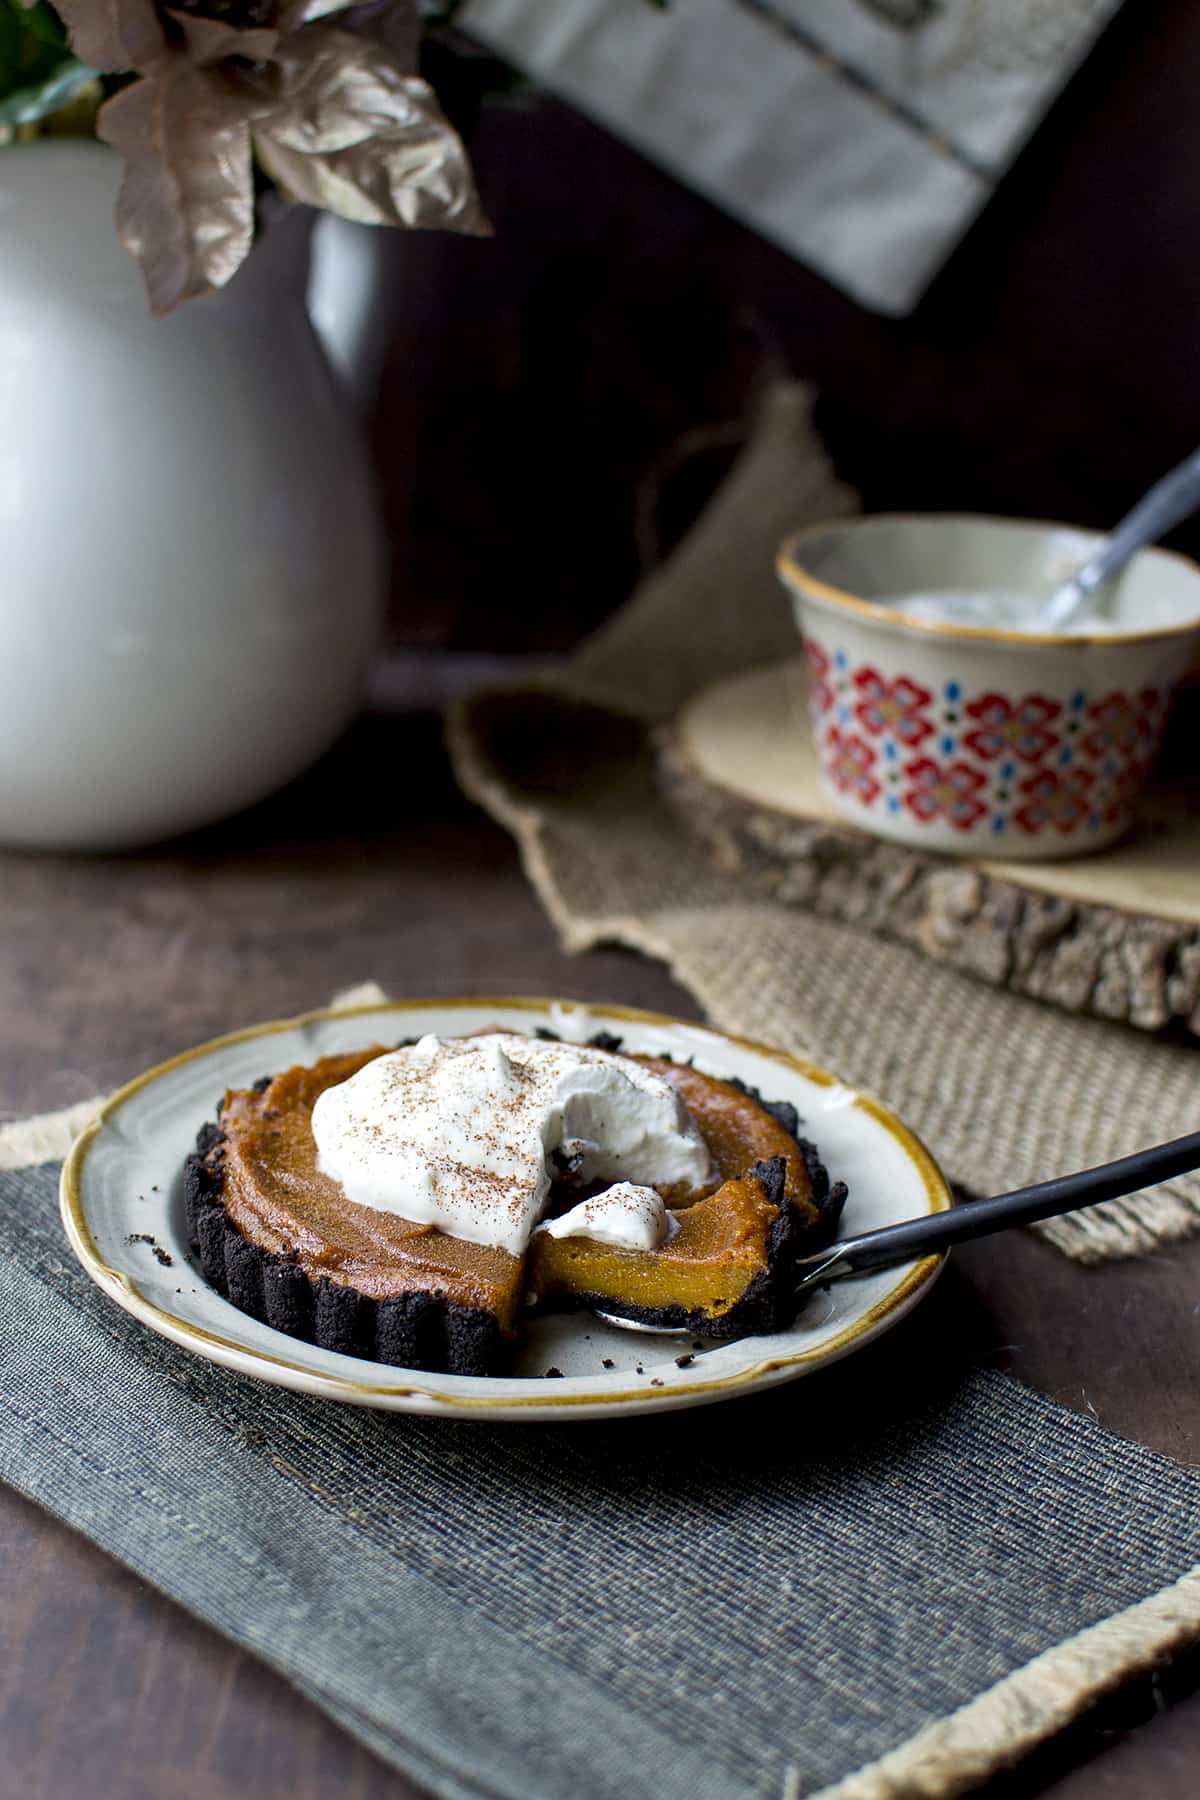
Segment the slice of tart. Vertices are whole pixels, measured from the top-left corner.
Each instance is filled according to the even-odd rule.
[[[532,1234],[527,1301],[545,1308],[583,1307],[659,1329],[685,1329],[699,1337],[718,1339],[783,1330],[796,1315],[795,1263],[801,1247],[814,1250],[833,1236],[847,1194],[844,1183],[832,1184],[814,1144],[798,1136],[796,1111],[788,1103],[767,1103],[753,1090],[708,1076],[688,1065],[651,1062],[678,1087],[711,1148],[721,1183],[710,1194],[665,1209],[659,1241],[632,1246],[589,1234],[582,1207],[580,1229],[560,1235],[553,1222]]]
[[[313,1104],[323,1091],[347,1080],[384,1051],[378,1046],[353,1055],[324,1058],[311,1067],[295,1067],[224,1097],[217,1124],[206,1126],[185,1166],[185,1203],[192,1248],[207,1279],[238,1308],[284,1332],[327,1349],[407,1367],[467,1374],[489,1374],[503,1366],[518,1323],[523,1295],[524,1258],[350,1201],[340,1185],[321,1171],[311,1123]]]

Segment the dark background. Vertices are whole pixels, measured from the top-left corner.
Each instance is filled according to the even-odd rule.
[[[625,597],[643,563],[682,528],[724,468],[761,381],[779,369],[812,379],[821,391],[819,419],[841,475],[860,490],[867,508],[971,509],[1102,525],[1113,521],[1151,480],[1200,441],[1200,8],[1191,0],[1128,0],[914,312],[902,321],[874,316],[556,101],[533,93],[471,105],[479,67],[444,57],[432,74],[464,125],[496,238],[396,233],[389,241],[395,324],[372,432],[395,554],[392,641],[468,649],[563,649]],[[1200,525],[1168,541],[1200,553]]]

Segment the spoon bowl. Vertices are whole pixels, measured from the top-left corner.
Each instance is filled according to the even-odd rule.
[[[1084,564],[1049,597],[1041,613],[1048,628],[1067,631],[1079,621],[1098,615],[1098,600],[1108,583],[1140,548],[1157,541],[1200,506],[1200,451],[1196,451],[1155,483],[1115,528],[1110,537]]]

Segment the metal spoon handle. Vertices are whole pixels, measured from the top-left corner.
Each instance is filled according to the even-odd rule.
[[[1200,449],[1155,483],[1116,527],[1098,551],[1054,592],[1043,611],[1047,624],[1056,629],[1068,624],[1094,590],[1142,546],[1155,542],[1200,505]]]
[[[944,1212],[890,1226],[841,1241],[797,1262],[798,1290],[945,1250],[953,1245],[1019,1225],[1024,1225],[1131,1193],[1200,1167],[1200,1130],[1100,1166],[993,1197],[972,1201]]]

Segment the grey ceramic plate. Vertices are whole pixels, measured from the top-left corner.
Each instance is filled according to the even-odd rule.
[[[809,1063],[765,1046],[655,1014],[542,1000],[473,998],[374,1005],[348,1012],[324,1011],[256,1027],[207,1044],[151,1070],[117,1093],[74,1145],[62,1172],[62,1212],[68,1236],[85,1269],[112,1299],[152,1329],[200,1356],[249,1376],[324,1398],[387,1409],[465,1418],[533,1420],[608,1416],[703,1404],[796,1378],[843,1357],[893,1325],[926,1292],[941,1263],[936,1257],[839,1284],[813,1298],[788,1332],[703,1348],[681,1369],[675,1359],[693,1348],[675,1337],[624,1332],[577,1313],[533,1321],[509,1377],[487,1379],[409,1371],[324,1351],[250,1319],[211,1289],[187,1259],[181,1185],[182,1161],[225,1088],[318,1056],[429,1033],[455,1036],[490,1024],[530,1032],[540,1024],[580,1040],[602,1029],[619,1034],[629,1050],[685,1057],[717,1076],[736,1076],[797,1107],[835,1178],[849,1182],[845,1231],[858,1232],[949,1207],[949,1187],[923,1144],[885,1107]]]

